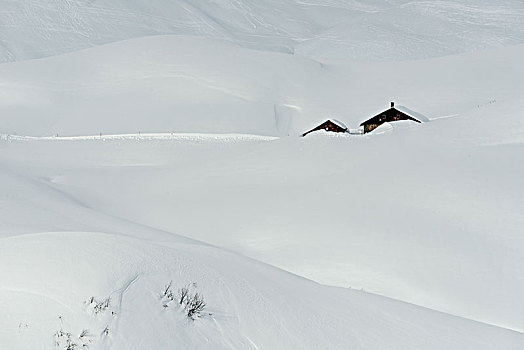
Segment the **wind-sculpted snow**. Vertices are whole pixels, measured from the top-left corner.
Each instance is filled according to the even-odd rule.
[[[112,0],[25,0],[19,1],[1,0],[0,5],[0,62],[14,61],[55,55],[115,41],[151,35],[168,34],[180,34],[228,40],[248,48],[299,54],[325,61],[354,59],[395,60],[433,57],[475,50],[522,43],[524,39],[524,7],[520,1],[385,1],[375,1],[283,0],[248,0],[232,1],[178,0],[134,1]]]
[[[0,349],[67,348],[67,342],[91,349],[516,349],[524,348],[524,246],[522,238],[524,203],[524,135],[523,4],[518,1],[442,1],[244,0],[144,1],[134,0],[0,1],[0,73]],[[366,135],[313,133],[304,138],[297,136],[328,119],[343,122],[352,132],[363,121],[389,107],[391,100],[425,122],[388,122]],[[199,318],[174,300],[185,287],[207,303]]]
[[[323,283],[366,290],[475,320],[519,330],[523,329],[523,285],[524,247],[520,242],[524,193],[520,182],[524,175],[521,161],[524,125],[520,117],[524,101],[517,99],[492,103],[456,117],[439,119],[422,124],[394,124],[375,133],[362,136],[328,137],[322,133],[303,138],[248,138],[241,142],[221,142],[212,137],[202,138],[136,136],[118,137],[36,138],[4,137],[1,146],[2,219],[0,233],[5,236],[44,231],[99,231],[147,239],[168,240],[172,232],[230,249]]]
[[[101,349],[165,349],[178,348],[221,349],[321,349],[344,349],[349,345],[354,349],[428,349],[455,348],[476,350],[500,347],[517,350],[524,338],[521,334],[429,310],[356,290],[326,287],[238,255],[196,243],[184,244],[165,238],[160,242],[89,232],[43,233],[2,239],[0,250],[0,305],[4,313],[0,321],[0,344],[6,349],[34,349],[65,348],[62,338],[68,333],[78,348]],[[175,292],[181,287],[188,286],[202,294],[207,304],[204,313],[195,320],[187,319],[177,302],[166,304],[161,296],[170,282]],[[107,300],[102,308],[93,309],[92,300]]]
[[[354,129],[363,121],[389,107],[390,100],[433,118],[458,114],[489,105],[493,102],[513,99],[522,96],[524,45],[479,53],[410,62],[323,64],[302,57],[247,49],[222,41],[184,36],[156,36],[120,42],[56,57],[0,65],[0,133],[27,136],[74,136],[131,133],[234,133],[278,136],[299,135],[331,117]]]

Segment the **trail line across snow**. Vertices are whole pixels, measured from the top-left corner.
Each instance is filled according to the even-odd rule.
[[[278,137],[260,135],[244,134],[217,134],[195,133],[138,133],[136,134],[115,134],[107,135],[103,134],[95,135],[71,136],[28,136],[4,134],[0,135],[0,140],[7,141],[22,141],[43,140],[47,141],[51,140],[56,141],[68,141],[91,140],[173,140],[196,141],[194,142],[203,141],[232,142],[267,141],[272,141],[278,139]]]

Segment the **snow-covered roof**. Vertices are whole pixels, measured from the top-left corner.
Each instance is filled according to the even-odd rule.
[[[418,112],[412,110],[404,106],[403,106],[399,105],[401,106],[397,106],[393,107],[395,108],[401,112],[402,112],[422,122],[428,122],[429,120],[429,118]]]
[[[340,127],[346,129],[348,129],[348,127],[343,123],[336,119],[332,119],[332,118],[328,120],[332,121],[335,125],[336,124]]]
[[[416,123],[411,120],[398,120],[400,121],[388,122],[383,123],[376,128],[371,131],[371,133],[379,134],[389,132],[394,130],[395,129],[399,129],[410,128],[416,125]]]

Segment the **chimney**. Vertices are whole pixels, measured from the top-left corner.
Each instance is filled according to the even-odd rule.
[[[391,102],[391,108],[395,107],[394,106],[394,102]]]

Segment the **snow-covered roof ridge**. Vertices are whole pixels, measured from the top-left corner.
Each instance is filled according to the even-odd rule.
[[[402,112],[412,117],[417,119],[422,122],[429,122],[430,120],[429,118],[424,115],[420,113],[410,109],[407,107],[401,105],[397,105],[393,108],[395,108],[401,112]]]
[[[341,127],[349,130],[349,128],[342,122],[338,120],[333,118],[329,118],[330,121],[336,124]]]

